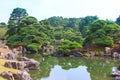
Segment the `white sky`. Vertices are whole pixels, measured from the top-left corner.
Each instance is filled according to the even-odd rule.
[[[7,22],[8,19],[14,8],[18,7],[23,8],[25,8],[30,16],[34,16],[35,17],[39,20],[40,20],[54,16],[73,17],[78,17],[76,18],[87,16],[91,16],[89,15],[93,16],[96,15],[101,19],[105,19],[116,20],[116,19],[120,14],[120,0],[0,0],[0,22]]]

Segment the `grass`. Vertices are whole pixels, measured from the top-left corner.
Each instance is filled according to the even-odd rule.
[[[6,79],[5,79],[1,77],[0,76],[0,80],[8,80]]]
[[[4,67],[5,62],[11,61],[12,60],[0,59],[0,73],[10,71],[13,73],[20,72],[20,70],[12,69],[13,68],[8,68]],[[7,80],[5,79],[1,77],[0,76],[0,80]]]

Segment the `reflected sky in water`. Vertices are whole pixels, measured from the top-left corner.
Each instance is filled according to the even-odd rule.
[[[68,70],[65,70],[60,67],[62,66],[57,65],[53,68],[52,69],[50,73],[50,76],[45,78],[40,79],[43,80],[91,80],[89,72],[87,71],[87,67],[85,66],[80,66],[76,68],[72,68]]]

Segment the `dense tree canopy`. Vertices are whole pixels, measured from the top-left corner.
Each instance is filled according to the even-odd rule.
[[[115,23],[110,21],[99,20],[94,22],[90,25],[89,29],[89,33],[88,31],[87,37],[85,41],[85,43],[94,44],[102,46],[112,46],[114,43],[119,42],[120,38],[119,39],[120,35],[120,26],[116,24]]]
[[[120,41],[120,26],[118,25],[120,20],[119,19],[120,17],[117,18],[116,23],[112,21],[106,20],[98,20],[100,19],[96,16],[89,16],[78,18],[65,18],[58,16],[54,16],[44,20],[38,21],[35,17],[29,16],[26,10],[22,8],[15,8],[12,12],[7,25],[4,23],[0,23],[1,30],[5,32],[1,36],[2,38],[7,30],[6,36],[7,42],[7,43],[10,47],[23,46],[28,50],[29,50],[33,53],[37,53],[42,50],[42,49],[44,46],[48,47],[51,45],[52,45],[56,46],[56,50],[60,51],[64,53],[72,51],[71,50],[71,49],[80,48],[84,47],[84,45],[95,45],[104,47],[107,46],[111,46],[116,43],[119,43]],[[6,28],[4,29],[2,28],[6,26]],[[62,39],[62,43],[61,41]]]
[[[83,36],[84,37],[88,34],[86,34],[88,31],[89,25],[95,21],[99,19],[98,18],[97,16],[88,16],[81,18],[81,20],[79,24],[79,29],[81,33]]]
[[[17,27],[18,31],[13,35],[8,37],[8,45],[12,47],[18,46],[21,45],[25,47],[33,52],[38,52],[39,49],[41,49],[41,46],[49,42],[50,42],[52,37],[47,35],[51,35],[49,32],[48,34],[49,30],[52,34],[52,31],[50,31],[49,26],[50,25],[46,25],[40,24],[36,18],[29,16],[27,17],[25,17],[21,19],[19,27]],[[42,20],[41,23],[44,23]]]

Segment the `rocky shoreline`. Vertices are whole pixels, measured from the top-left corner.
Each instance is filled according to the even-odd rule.
[[[10,61],[5,62],[4,67],[15,69],[20,70],[20,72],[14,73],[13,73],[9,71],[4,72],[0,74],[0,76],[9,80],[31,80],[30,73],[29,75],[29,70],[38,70],[39,68],[39,62],[35,61],[34,59],[30,59],[26,57],[19,57],[19,59],[16,59],[18,55],[23,53],[23,49],[22,47],[12,48],[14,49],[9,49],[9,47],[8,46],[4,46],[3,49],[4,52],[0,51],[0,58],[6,59]],[[113,49],[109,47],[105,47],[104,51],[98,51],[86,49],[84,51],[84,49],[82,50],[78,49],[72,50],[72,53],[67,55],[67,54],[56,53],[54,56],[62,56],[75,57],[73,56],[78,57],[83,56],[88,57],[101,56],[99,57],[109,56],[115,58],[120,58],[120,46],[115,49]],[[114,77],[115,77],[115,80],[120,80],[120,71],[118,70],[115,71],[110,74]]]
[[[6,45],[3,49],[4,52],[6,49],[6,53],[5,53],[1,51],[0,53],[0,57],[3,59],[7,59],[9,61],[5,62],[4,67],[15,69],[20,70],[20,71],[21,72],[13,73],[10,71],[5,71],[0,74],[0,76],[8,80],[32,80],[31,76],[30,78],[29,70],[38,70],[39,68],[39,62],[35,61],[37,60],[26,58],[28,57],[21,57],[18,59],[16,59],[16,55],[17,57],[20,53],[21,55],[20,50],[16,50],[16,48],[14,51],[9,49]]]

